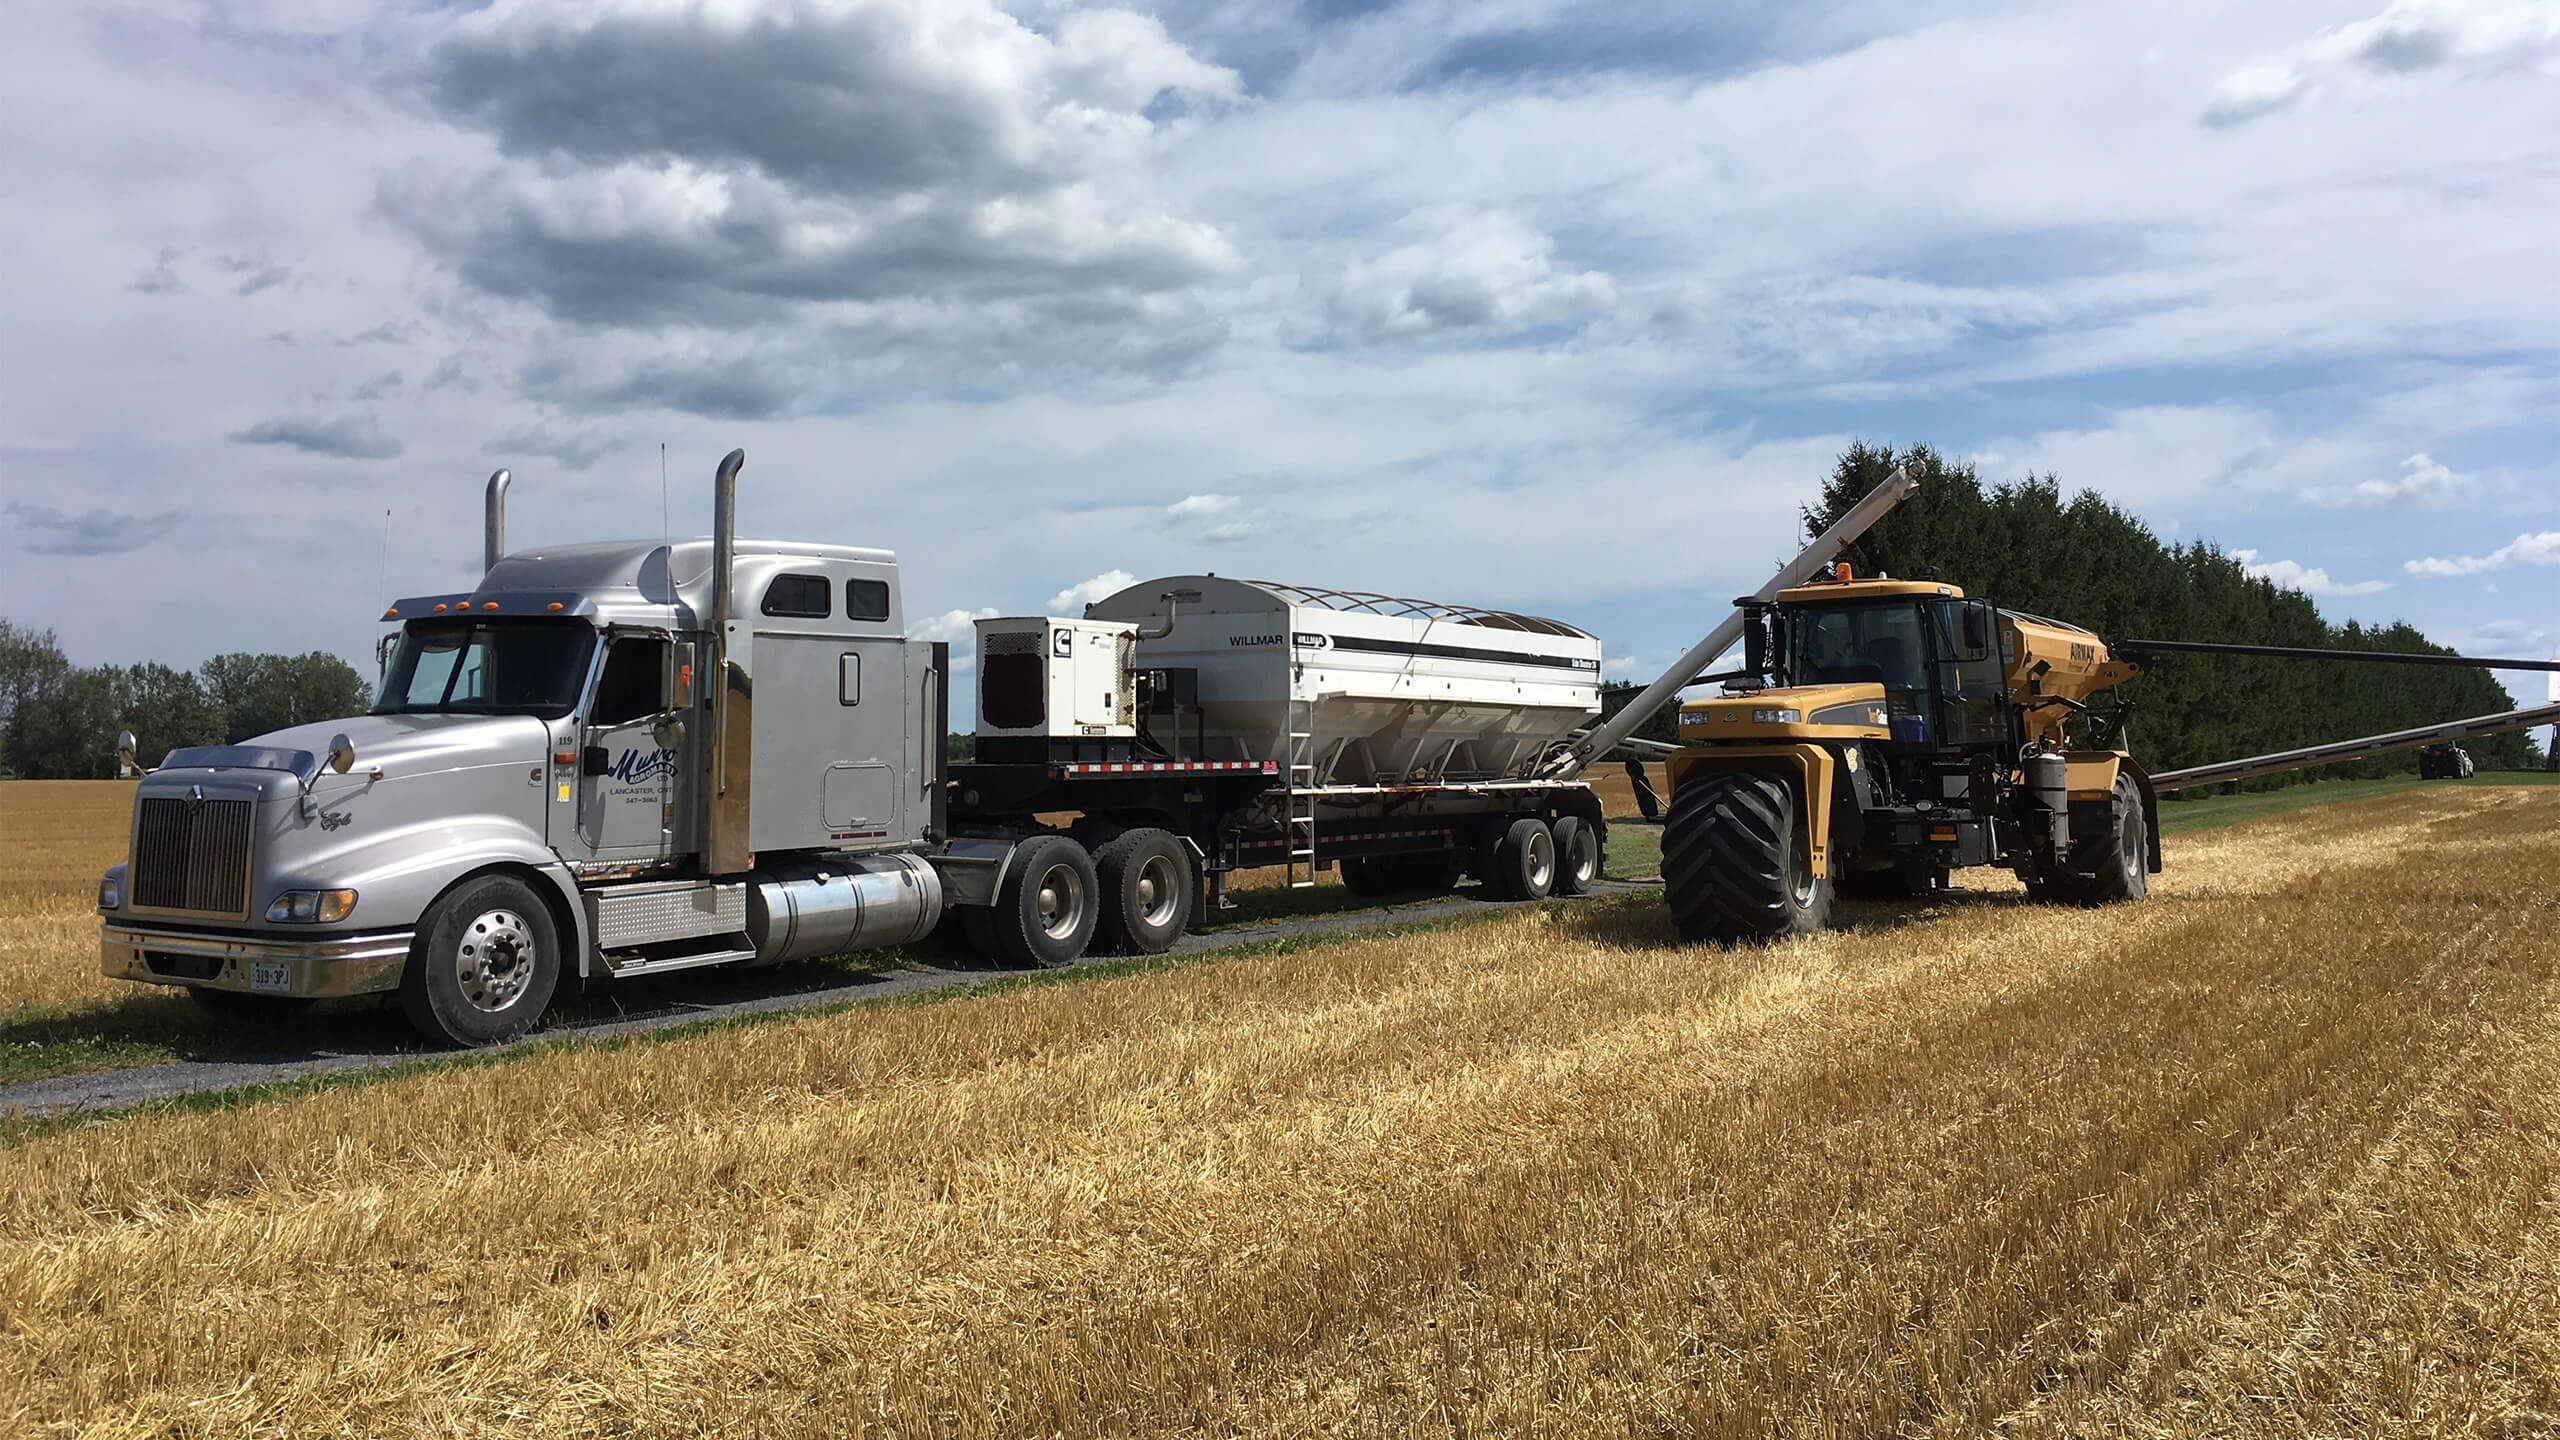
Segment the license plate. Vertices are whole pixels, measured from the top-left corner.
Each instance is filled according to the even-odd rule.
[[[287,993],[291,987],[289,964],[284,961],[257,961],[252,964],[250,980],[252,990],[263,993]]]

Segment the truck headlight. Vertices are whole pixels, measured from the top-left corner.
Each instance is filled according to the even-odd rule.
[[[1753,722],[1759,724],[1795,724],[1801,720],[1801,712],[1795,708],[1755,708],[1752,713]]]
[[[102,877],[97,894],[97,907],[101,912],[120,909],[122,901],[122,877],[112,872]]]
[[[334,923],[347,918],[356,903],[357,892],[351,889],[287,891],[277,896],[266,911],[266,920],[276,923]]]

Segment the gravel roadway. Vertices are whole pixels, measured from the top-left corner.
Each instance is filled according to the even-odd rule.
[[[252,1046],[224,1057],[42,1079],[0,1087],[0,1115],[38,1117],[124,1108],[163,1099],[292,1081],[319,1075],[393,1068],[456,1053],[427,1048],[390,1008],[317,1014],[276,1028],[274,1044],[262,1049]],[[723,1017],[790,1011],[905,995],[1002,979],[1012,972],[918,964],[868,973],[801,967],[765,972],[737,972],[716,967],[629,982],[612,988],[610,1001],[584,1004],[585,1016],[550,1024],[525,1039],[482,1053],[495,1054],[568,1039],[617,1037]],[[1183,938],[1171,954],[1201,954],[1290,938],[1334,934],[1480,914],[1525,903],[1490,900],[1471,890],[1448,897],[1222,926]],[[1648,889],[1659,882],[1600,880],[1588,898]],[[1105,957],[1091,957],[1076,964],[1105,963]]]

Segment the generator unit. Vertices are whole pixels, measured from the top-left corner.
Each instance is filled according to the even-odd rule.
[[[1130,625],[1053,616],[983,618],[976,622],[978,665],[978,755],[994,763],[1124,759],[1136,733],[1136,700],[1132,669],[1137,630]]]

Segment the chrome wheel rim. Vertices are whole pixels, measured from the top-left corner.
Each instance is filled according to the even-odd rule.
[[[1547,888],[1552,882],[1554,863],[1552,834],[1542,827],[1530,839],[1525,849],[1523,870],[1532,890]]]
[[[1597,845],[1591,831],[1586,828],[1578,828],[1572,853],[1568,858],[1571,874],[1577,883],[1586,882],[1593,878],[1596,867]]]
[[[462,997],[477,1010],[490,1013],[504,1012],[520,1000],[527,989],[539,954],[523,917],[511,910],[494,909],[481,914],[465,925],[451,957]]]
[[[1044,933],[1053,939],[1064,940],[1072,937],[1080,927],[1085,905],[1085,885],[1082,875],[1071,864],[1059,863],[1051,865],[1041,876],[1037,894],[1037,921]]]
[[[1178,908],[1179,879],[1172,856],[1150,855],[1140,867],[1133,883],[1142,922],[1150,928],[1172,924]]]

